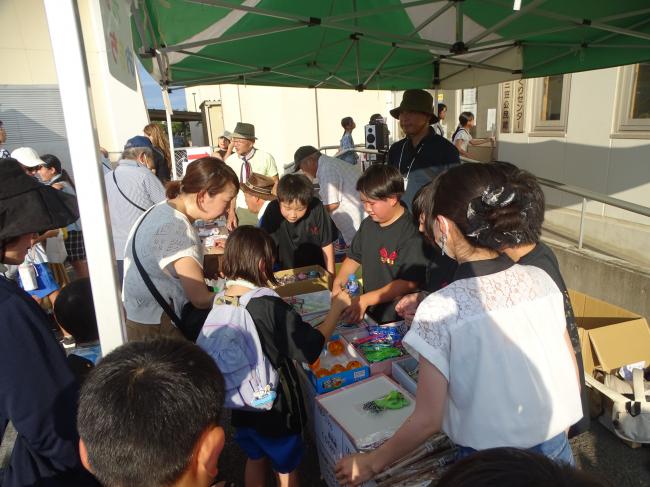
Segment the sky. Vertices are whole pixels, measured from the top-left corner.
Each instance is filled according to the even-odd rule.
[[[160,86],[151,76],[138,59],[137,63],[146,105],[148,109],[164,109],[163,101]],[[170,98],[173,110],[187,110],[184,89],[180,88],[171,92]]]

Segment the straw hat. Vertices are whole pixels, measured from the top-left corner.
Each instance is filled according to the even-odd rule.
[[[247,181],[240,185],[240,189],[244,192],[252,195],[267,201],[271,201],[276,199],[276,195],[271,192],[276,182],[272,178],[256,173],[251,173]]]

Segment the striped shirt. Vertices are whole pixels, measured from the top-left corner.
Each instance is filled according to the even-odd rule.
[[[137,208],[134,204],[146,210],[152,206],[166,199],[164,187],[158,178],[148,169],[131,160],[120,160],[116,169],[105,174],[105,183],[110,213],[114,247],[117,260],[124,260],[124,251],[128,236],[132,226],[143,213],[141,209]],[[128,197],[129,201],[121,194],[120,190]],[[119,187],[115,185],[115,179]]]
[[[345,240],[346,244],[350,245],[365,215],[356,185],[361,173],[360,165],[352,165],[341,160],[325,155],[320,155],[316,176],[319,183],[319,194],[323,205],[339,204],[338,208],[329,214]]]

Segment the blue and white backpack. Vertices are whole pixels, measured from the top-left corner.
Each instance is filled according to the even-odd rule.
[[[258,333],[252,318],[246,308],[249,301],[255,297],[268,296],[279,296],[273,290],[266,288],[256,288],[237,298],[226,296],[223,291],[215,295],[215,304],[208,316],[196,342],[202,348],[211,356],[220,370],[225,380],[225,407],[232,409],[264,411],[271,409],[277,395],[276,390],[279,379],[277,371],[263,352]]]

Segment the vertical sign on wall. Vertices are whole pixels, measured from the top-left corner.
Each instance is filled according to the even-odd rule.
[[[109,71],[114,78],[133,90],[137,89],[136,73],[131,30],[130,0],[100,0],[100,4],[103,28]]]
[[[514,83],[513,95],[514,99],[514,108],[512,116],[513,133],[523,133],[525,124],[525,94],[526,84],[525,80],[516,80]]]
[[[502,88],[502,97],[501,120],[501,133],[510,133],[511,131],[512,112],[513,90],[513,82],[505,82],[501,84]]]

